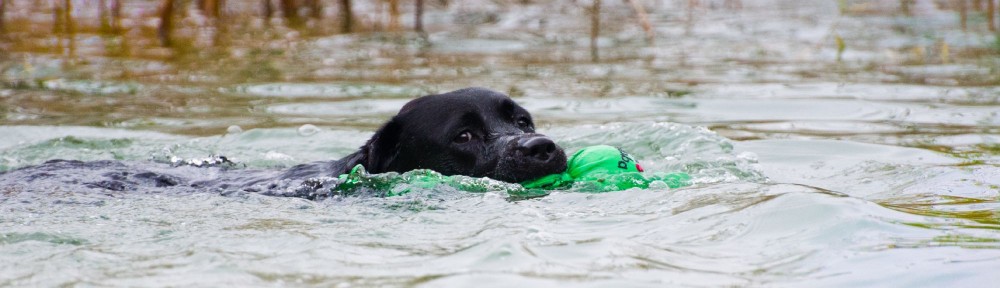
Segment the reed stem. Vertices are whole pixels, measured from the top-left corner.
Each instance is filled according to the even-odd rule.
[[[600,12],[601,0],[593,0],[593,4],[591,10],[591,22],[590,41],[590,45],[591,59],[594,63],[599,61],[599,56],[598,45],[597,41],[599,36],[600,30]]]

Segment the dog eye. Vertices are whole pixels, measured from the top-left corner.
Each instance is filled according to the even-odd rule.
[[[471,132],[467,131],[465,131],[456,136],[453,140],[453,142],[459,144],[466,143],[472,140],[473,136]]]
[[[518,125],[520,127],[526,127],[530,126],[530,124],[526,118],[519,118],[518,120],[517,118],[516,125]]]

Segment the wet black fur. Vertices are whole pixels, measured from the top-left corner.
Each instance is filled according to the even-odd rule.
[[[467,88],[442,94],[423,96],[404,105],[398,114],[385,124],[356,152],[336,161],[311,163],[294,167],[283,174],[284,178],[297,178],[345,174],[357,164],[363,165],[369,173],[404,172],[416,169],[430,169],[446,175],[464,175],[476,177],[488,177],[509,182],[520,182],[565,170],[566,156],[558,146],[548,161],[539,161],[525,155],[518,145],[518,141],[528,138],[545,136],[536,133],[533,120],[530,114],[504,94],[481,88]],[[452,141],[464,131],[473,133],[473,139],[469,143],[457,144]]]

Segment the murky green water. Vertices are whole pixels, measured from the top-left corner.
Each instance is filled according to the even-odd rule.
[[[408,195],[384,198],[337,197],[321,201],[245,194],[179,193],[174,194],[82,193],[69,187],[51,187],[47,193],[26,193],[19,187],[0,187],[0,286],[451,286],[870,286],[987,287],[1000,279],[1000,146],[1000,43],[984,26],[985,18],[974,13],[963,33],[954,10],[918,0],[910,17],[896,12],[890,1],[806,1],[745,1],[740,9],[723,5],[732,1],[650,1],[646,3],[657,38],[649,44],[628,3],[604,3],[598,63],[590,59],[588,3],[567,1],[527,4],[485,1],[428,6],[426,40],[409,32],[334,34],[251,19],[215,28],[197,28],[204,18],[192,13],[178,22],[176,48],[158,48],[149,21],[135,21],[125,34],[101,34],[82,20],[73,36],[31,31],[49,28],[47,10],[35,11],[24,1],[11,1],[4,39],[0,44],[0,172],[56,159],[156,162],[224,155],[249,168],[275,169],[309,161],[335,159],[354,151],[374,129],[414,96],[479,85],[508,93],[533,114],[540,129],[569,151],[596,144],[617,145],[634,154],[648,171],[690,173],[695,185],[679,189],[658,187],[609,193],[556,192],[543,198],[511,201],[503,185],[492,191],[462,191],[450,186],[412,189]],[[153,4],[126,1],[125,14],[148,18]],[[358,15],[379,15],[384,7],[360,3]],[[95,14],[82,0],[74,6],[80,17]],[[376,31],[375,16],[359,21]],[[333,25],[329,18],[309,25]]]

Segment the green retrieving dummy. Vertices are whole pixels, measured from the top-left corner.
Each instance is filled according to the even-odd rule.
[[[412,188],[430,189],[440,185],[450,186],[463,191],[482,192],[500,189],[509,189],[508,185],[515,185],[517,189],[507,190],[512,194],[524,195],[528,198],[547,195],[549,190],[569,190],[581,192],[608,192],[637,188],[662,187],[677,188],[691,185],[691,177],[685,173],[644,173],[642,168],[631,155],[615,147],[604,145],[597,145],[583,148],[574,153],[568,160],[566,172],[549,175],[517,185],[486,178],[472,178],[465,176],[448,176],[428,170],[416,170],[400,174],[396,173],[368,174],[360,164],[355,166],[350,173],[339,176],[340,184],[330,190],[335,194],[349,195],[353,190],[364,188],[383,191],[382,196],[396,196],[409,193]]]
[[[632,188],[648,188],[650,184],[656,181],[661,181],[671,188],[676,188],[690,185],[690,176],[685,173],[676,173],[660,174],[647,177],[642,174],[643,169],[631,155],[618,148],[606,145],[597,145],[583,148],[574,153],[568,160],[567,169],[564,173],[545,176],[541,178],[521,183],[525,188],[534,189],[556,189],[573,187],[577,190],[595,192],[617,191]]]

